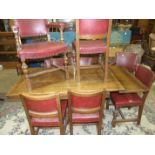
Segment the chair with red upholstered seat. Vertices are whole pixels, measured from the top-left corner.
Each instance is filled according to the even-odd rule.
[[[109,49],[110,39],[111,30],[112,20],[100,19],[79,19],[81,20],[76,20],[76,41],[74,45],[75,45],[76,53],[76,70],[78,83],[80,80],[80,56],[89,55],[93,56],[98,55],[102,60],[102,56],[105,55],[105,60],[104,64],[103,61],[99,60],[100,65],[104,68],[104,80],[107,80],[108,72],[108,53]],[[82,66],[81,67],[82,69]]]
[[[136,53],[126,52],[117,52],[116,55],[115,65],[125,67],[131,72],[135,72],[137,65],[137,59],[138,61],[137,56],[137,54]]]
[[[137,54],[136,53],[126,52],[117,52],[115,57],[115,61],[113,65],[124,67],[128,69],[128,71],[133,72],[131,73],[135,73],[137,65],[138,65],[137,62],[138,64],[137,59],[138,61],[137,56]],[[109,109],[110,101],[110,99],[108,99],[106,105],[106,109]]]
[[[115,107],[115,112],[114,110],[113,115],[112,126],[115,127],[116,123],[123,122],[136,121],[138,125],[140,124],[143,110],[146,98],[149,92],[149,91],[145,92],[142,92],[144,93],[140,96],[139,94],[135,93],[122,93],[114,92],[110,93],[111,99]],[[138,66],[135,73],[136,78],[139,80],[145,85],[150,89],[151,86],[154,79],[154,73],[149,69],[144,66],[140,65],[138,65]],[[136,118],[134,118],[126,119],[123,114],[122,111],[119,110],[122,108],[128,108],[130,107],[139,107],[138,112],[138,114]],[[118,120],[117,117],[119,111],[120,115],[121,113],[122,119]]]
[[[16,40],[17,49],[18,57],[20,58],[22,65],[22,70],[25,76],[26,84],[30,92],[31,90],[31,86],[30,79],[28,78],[53,71],[51,68],[45,71],[35,74],[28,74],[28,68],[26,63],[24,63],[28,60],[40,60],[44,59],[46,63],[47,62],[50,62],[52,57],[60,54],[64,54],[64,67],[60,66],[54,66],[65,71],[66,75],[66,79],[68,79],[67,60],[66,54],[68,49],[66,44],[63,41],[63,29],[65,25],[62,23],[53,23],[47,24],[47,20],[41,19],[16,19],[18,20],[14,20],[14,26],[12,26],[12,29],[15,34]],[[55,27],[60,29],[60,42],[54,42],[50,41],[50,35],[48,29],[51,27]],[[22,38],[32,37],[36,37],[41,38],[41,36],[45,36],[47,37],[47,41],[38,42],[29,44],[22,44],[21,39]],[[48,63],[48,67],[51,67],[51,63]]]
[[[82,93],[70,91],[68,92],[69,106],[69,116],[70,130],[70,134],[73,134],[73,124],[88,123],[95,123],[97,124],[98,134],[101,134],[102,126],[102,120],[104,113],[104,104],[106,96],[106,92],[100,91],[102,92],[86,93]]]
[[[39,128],[48,127],[59,127],[60,129],[60,134],[65,134],[65,122],[66,110],[68,105],[67,100],[62,100],[61,102],[58,94],[38,95],[22,94],[20,95],[24,108],[29,124],[30,130],[33,135],[38,133],[39,129]],[[36,130],[35,131],[35,126],[38,129]]]

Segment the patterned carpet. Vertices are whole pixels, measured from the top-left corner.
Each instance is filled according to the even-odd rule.
[[[140,126],[137,126],[136,123],[127,123],[119,124],[114,128],[112,128],[111,124],[113,107],[111,106],[109,110],[105,110],[105,117],[103,120],[104,125],[104,129],[102,134],[107,135],[145,135],[143,134],[151,135],[155,134],[155,118],[154,111],[155,113],[155,108],[153,104],[150,102],[155,101],[155,97],[154,97],[152,92],[151,92],[147,100],[143,113],[141,124]],[[7,101],[5,102],[1,102],[0,105],[0,134],[9,135],[26,135],[30,134],[30,133],[27,120],[21,103],[19,102],[11,102]],[[74,134],[79,135],[95,135],[96,133],[96,126],[94,125],[84,125],[80,126],[74,126]],[[53,129],[51,128],[49,129],[41,129],[38,134],[49,135],[58,135],[59,133],[58,127]],[[132,116],[136,114],[136,108],[132,108],[134,109],[130,109],[128,116]],[[69,135],[69,127],[67,124],[66,134]],[[128,109],[124,109],[125,114],[127,113]]]
[[[102,134],[107,135],[143,135],[148,134],[146,135],[151,135],[155,134],[155,87],[155,83],[154,83],[148,96],[146,102],[144,109],[142,118],[141,125],[137,126],[136,123],[127,123],[119,124],[114,128],[112,128],[111,124],[113,107],[111,106],[109,110],[105,110],[105,118],[103,119],[104,129]],[[30,134],[29,128],[25,113],[24,112],[21,102],[18,102],[6,100],[4,102],[0,100],[0,134],[3,135],[26,135]],[[96,126],[94,125],[77,125],[79,126],[74,126],[74,134],[79,135],[96,135],[97,133]],[[57,128],[52,128],[48,129],[41,129],[38,134],[49,135],[58,135],[59,133],[59,129]],[[128,116],[132,116],[136,114],[136,108],[133,108],[129,110]],[[66,134],[69,135],[69,125],[67,125]],[[124,109],[123,112],[124,112],[126,116],[127,114],[128,109]]]

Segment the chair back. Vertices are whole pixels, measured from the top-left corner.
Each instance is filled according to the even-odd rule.
[[[46,118],[58,116],[60,114],[61,114],[60,102],[59,95],[54,94],[50,95],[33,95],[25,94],[21,94],[20,96],[22,100],[23,105],[27,115],[32,117],[39,118]]]
[[[119,66],[126,67],[130,72],[134,72],[136,70],[137,62],[137,54],[136,53],[126,52],[117,52],[116,55],[116,61],[115,61],[117,66]]]
[[[46,35],[48,34],[48,30],[46,26],[47,22],[46,20],[42,19],[15,19],[14,21],[14,25],[18,27],[19,29],[19,33],[20,37],[32,37],[37,36]]]
[[[109,20],[107,19],[80,19],[79,22],[79,38],[82,39],[103,39],[108,33],[108,28]]]
[[[149,88],[151,87],[153,80],[154,82],[155,77],[153,72],[149,69],[142,65],[138,65],[135,75],[141,82]]]
[[[106,97],[106,92],[100,91],[102,92],[88,93],[82,93],[70,91],[68,93],[69,102],[69,106],[71,110],[72,108],[72,112],[83,113],[88,113],[99,112],[100,108],[101,110],[102,104],[104,101]]]

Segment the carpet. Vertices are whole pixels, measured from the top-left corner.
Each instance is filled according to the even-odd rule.
[[[119,124],[114,128],[112,128],[111,124],[113,107],[111,106],[109,110],[105,110],[105,118],[103,119],[104,129],[102,134],[107,135],[145,135],[143,134],[151,135],[155,134],[155,117],[154,113],[155,111],[149,103],[147,102],[144,109],[142,118],[141,125],[137,126],[136,123],[131,123],[133,122],[127,123]],[[7,101],[5,102],[1,102],[0,105],[0,134],[3,135],[28,135],[31,133],[30,132],[27,120],[21,102],[11,102]],[[77,125],[79,126],[74,126],[74,134],[79,135],[95,135],[97,130],[95,125]],[[50,128],[48,129],[40,129],[39,134],[46,135],[59,135],[59,129],[57,128]],[[129,110],[128,116],[132,116],[136,114],[136,108],[133,108]],[[67,125],[66,134],[69,135],[69,125]],[[129,109],[125,109],[123,110],[126,116],[127,116],[127,110]]]
[[[117,124],[115,128],[112,128],[111,124],[112,118],[113,106],[111,106],[109,110],[105,110],[105,118],[103,118],[104,129],[102,134],[105,135],[151,135],[155,134],[155,83],[154,83],[148,96],[145,105],[142,117],[141,125],[139,125],[139,126],[132,122],[126,123]],[[29,135],[30,133],[28,122],[26,118],[22,104],[18,101],[11,101],[6,99],[5,101],[0,101],[0,134],[3,135]],[[96,135],[97,133],[96,126],[94,125],[75,125],[74,128],[74,134],[77,135]],[[59,135],[59,129],[57,128],[49,128],[45,129],[41,129],[39,130],[39,134],[46,135]],[[128,114],[128,109],[122,109],[126,116],[131,116],[136,115],[136,108],[131,108]],[[16,74],[15,77],[11,76],[10,70],[8,74],[12,79],[10,83],[9,80],[7,86],[10,87],[17,79]],[[69,135],[69,125],[67,125],[66,134]],[[7,79],[5,75],[4,78],[6,78]],[[9,88],[5,88],[6,90]]]

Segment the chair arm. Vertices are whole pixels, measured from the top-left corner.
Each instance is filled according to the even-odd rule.
[[[11,28],[15,36],[16,45],[17,51],[17,52],[21,50],[22,48],[21,37],[20,39],[19,32],[19,27],[14,25],[11,27]]]

